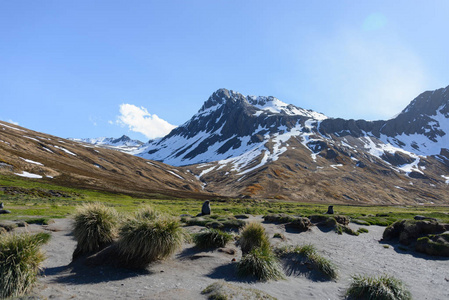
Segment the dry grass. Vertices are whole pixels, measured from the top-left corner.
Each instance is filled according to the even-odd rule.
[[[151,219],[144,217],[128,220],[120,229],[119,238],[117,243],[120,255],[123,260],[123,265],[132,268],[145,268],[150,263],[157,260],[165,259],[171,255],[181,247],[185,237],[185,233],[176,219],[166,216],[159,215],[158,217]]]
[[[336,267],[329,259],[325,258],[318,254],[316,249],[314,245],[308,244],[308,245],[292,247],[287,247],[276,249],[276,253],[283,258],[288,259],[290,265],[289,267],[292,271],[299,268],[298,266],[305,264],[318,271],[327,279],[334,280],[338,278],[338,272]]]
[[[233,235],[222,231],[217,229],[207,229],[205,230],[193,235],[193,240],[196,246],[203,249],[210,248],[215,248],[224,247],[227,243],[233,239]]]
[[[237,265],[237,274],[240,276],[250,276],[254,277],[258,280],[264,281],[271,280],[275,280],[284,279],[285,277],[278,259],[274,254],[269,247],[260,247],[252,249],[248,254],[243,256],[241,260]]]
[[[75,215],[75,224],[73,232],[74,236],[77,241],[77,247],[73,255],[74,259],[80,255],[90,253],[94,253],[111,244],[116,236],[117,232],[117,227],[119,220],[119,216],[115,209],[108,207],[101,203],[92,203],[90,204],[86,204],[78,208]]]
[[[346,293],[347,297],[350,299],[365,299],[388,300],[408,300],[412,299],[411,294],[406,288],[404,284],[399,280],[393,277],[385,275],[378,277],[369,277],[360,275],[356,275],[352,277],[352,282]]]
[[[45,258],[40,249],[40,246],[48,242],[50,235],[49,233],[39,233],[34,235],[26,234],[8,234],[0,235],[0,298],[15,297],[22,296],[30,291],[36,281],[40,264]]]
[[[269,239],[262,224],[254,222],[247,224],[241,231],[239,240],[239,244],[242,250],[243,255],[250,253],[253,249],[258,248],[269,248],[270,244]]]

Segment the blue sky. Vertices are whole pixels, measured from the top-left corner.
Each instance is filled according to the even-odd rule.
[[[449,28],[449,1],[242,1],[223,0],[211,1],[57,1],[0,1],[0,120],[13,122],[31,129],[63,137],[118,137],[124,134],[144,141],[164,133],[190,119],[213,92],[220,88],[228,88],[249,95],[274,96],[285,102],[320,112],[332,117],[376,119],[387,119],[398,113],[420,92],[449,86],[449,40],[446,33]]]

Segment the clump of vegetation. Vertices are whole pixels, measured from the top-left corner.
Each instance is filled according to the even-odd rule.
[[[357,236],[359,235],[359,232],[357,231],[352,230],[350,227],[343,225],[338,224],[336,227],[335,231],[339,234],[341,235],[341,234],[345,233],[350,235]]]
[[[238,242],[242,250],[242,254],[244,255],[250,252],[256,248],[270,248],[270,244],[269,239],[262,224],[254,222],[248,224],[241,230],[240,237]]]
[[[96,252],[111,244],[116,236],[117,232],[117,227],[119,220],[119,216],[115,209],[108,207],[101,203],[90,203],[79,207],[75,214],[75,221],[73,233],[75,238],[77,241],[77,247],[72,255],[74,259],[80,255]]]
[[[137,219],[144,219],[153,220],[157,218],[159,214],[158,212],[154,210],[151,206],[145,206],[141,208],[136,212],[135,217]]]
[[[362,227],[358,229],[357,232],[360,233],[367,233],[370,231],[367,229]]]
[[[27,218],[26,223],[30,224],[47,225],[54,223],[55,221],[49,218],[34,218],[32,219],[28,219]]]
[[[121,264],[131,268],[145,268],[151,262],[167,258],[180,248],[185,237],[185,233],[176,219],[167,216],[159,215],[154,219],[143,217],[138,217],[128,220],[120,229],[119,238],[117,244],[120,257],[123,261]]]
[[[249,288],[245,288],[225,282],[215,282],[204,289],[200,294],[207,295],[209,300],[215,300],[240,299],[258,299],[275,300],[277,299],[268,294],[264,292],[255,289]]]
[[[402,281],[390,276],[384,275],[377,277],[368,277],[360,275],[355,275],[352,279],[352,283],[346,292],[346,296],[350,299],[368,299],[391,300],[407,300],[412,299],[411,294],[406,288]]]
[[[294,221],[299,217],[295,216],[292,216],[284,213],[280,213],[276,214],[272,213],[270,214],[268,214],[263,217],[265,222],[270,223],[289,223]]]
[[[39,271],[39,267],[44,258],[40,248],[43,244],[47,243],[50,238],[50,233],[39,233],[34,235],[26,234],[3,234],[0,238],[0,298],[15,297],[22,296],[30,291],[36,281]]]
[[[247,214],[238,214],[233,216],[237,219],[248,219],[250,216]]]
[[[275,233],[273,236],[273,238],[278,238],[282,240],[283,241],[285,241],[287,239],[284,234],[280,233]]]
[[[277,280],[285,278],[282,268],[276,255],[272,252],[270,247],[263,246],[252,249],[248,254],[244,255],[237,265],[237,274],[240,276],[252,276],[259,280],[265,281],[270,280]]]
[[[224,216],[213,215],[209,216],[189,217],[182,217],[180,221],[189,226],[193,226],[194,225],[199,226],[203,226],[208,228],[229,229],[239,229],[245,226],[246,222],[242,220],[236,218],[232,216]]]
[[[203,231],[193,235],[193,240],[195,244],[198,248],[215,248],[224,247],[227,243],[233,239],[233,235],[222,231],[217,229],[207,229]]]
[[[442,234],[431,235],[417,239],[416,248],[417,251],[431,255],[449,257],[449,233],[444,233]]]
[[[337,279],[338,275],[338,272],[336,267],[330,260],[323,257],[317,253],[316,247],[308,243],[308,245],[292,247],[287,247],[276,249],[277,254],[282,258],[290,260],[294,265],[292,268],[293,270],[302,265],[306,265],[318,271],[328,279],[333,280]],[[311,270],[308,267],[307,270]]]
[[[352,222],[356,224],[365,226],[369,226],[372,225],[368,222],[363,220],[356,219],[352,219]]]

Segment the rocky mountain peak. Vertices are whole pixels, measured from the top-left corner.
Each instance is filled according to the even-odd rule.
[[[436,91],[427,91],[421,94],[412,101],[400,114],[417,115],[415,116],[424,115],[431,116],[440,113],[444,114],[449,117],[449,85],[448,87],[435,90]]]
[[[229,104],[233,104],[237,102],[242,102],[246,100],[244,96],[240,93],[222,88],[214,92],[209,98],[203,105],[199,111],[198,114],[200,114],[204,112],[206,112],[213,108],[227,103]]]

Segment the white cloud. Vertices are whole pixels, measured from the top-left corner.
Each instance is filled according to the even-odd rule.
[[[18,126],[20,124],[17,122],[12,121],[14,120],[9,119],[8,122],[10,123]]]
[[[145,107],[138,107],[134,105],[130,104],[121,104],[120,107],[120,116],[118,116],[117,122],[122,125],[127,126],[131,131],[138,132],[146,136],[147,138],[152,139],[164,136],[177,126],[175,126],[160,118],[155,114],[150,114]]]

